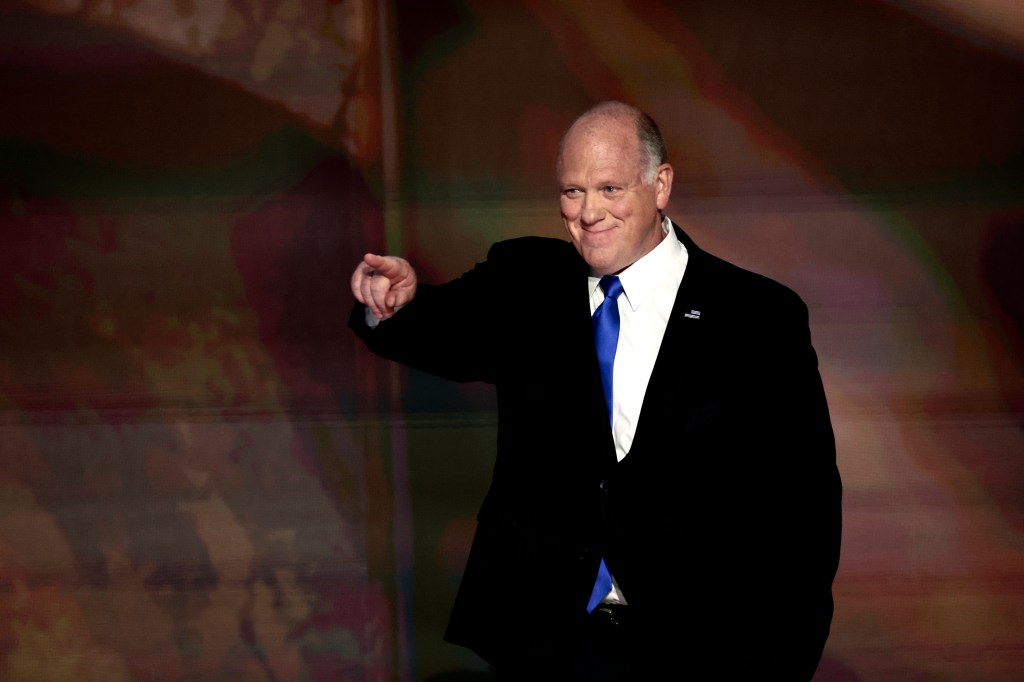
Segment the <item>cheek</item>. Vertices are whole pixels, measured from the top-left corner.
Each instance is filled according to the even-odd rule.
[[[635,214],[635,203],[628,201],[620,201],[618,202],[614,202],[609,208],[609,213],[618,219],[624,221]]]

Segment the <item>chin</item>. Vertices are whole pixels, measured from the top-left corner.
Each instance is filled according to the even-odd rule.
[[[592,273],[598,275],[608,274],[607,268],[609,265],[606,261],[600,258],[595,258],[594,254],[585,252],[587,251],[582,249],[581,255]]]
[[[606,264],[596,264],[594,265],[590,265],[590,269],[593,274],[598,277],[606,275],[611,275],[615,274],[623,268],[616,268],[615,266]]]

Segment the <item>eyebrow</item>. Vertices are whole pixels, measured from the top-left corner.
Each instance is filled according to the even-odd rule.
[[[626,178],[622,177],[614,178],[607,176],[603,176],[602,178],[594,182],[593,186],[600,188],[601,187],[609,186],[624,187],[629,185],[630,181]],[[559,182],[559,186],[563,188],[572,187],[586,187],[588,183],[582,182],[565,181],[567,182]]]

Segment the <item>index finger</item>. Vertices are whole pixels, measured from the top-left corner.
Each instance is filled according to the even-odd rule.
[[[373,269],[376,273],[394,281],[403,277],[407,274],[404,268],[405,262],[400,257],[367,253],[364,257],[364,263]]]

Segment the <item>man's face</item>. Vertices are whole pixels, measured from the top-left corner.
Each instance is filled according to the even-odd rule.
[[[638,140],[633,122],[606,116],[597,116],[577,122],[565,137],[559,166],[560,200],[562,217],[572,242],[595,275],[614,274],[624,269],[654,248],[663,236],[659,213],[667,204],[671,189],[672,169],[668,164],[661,164],[653,183],[645,183]]]

